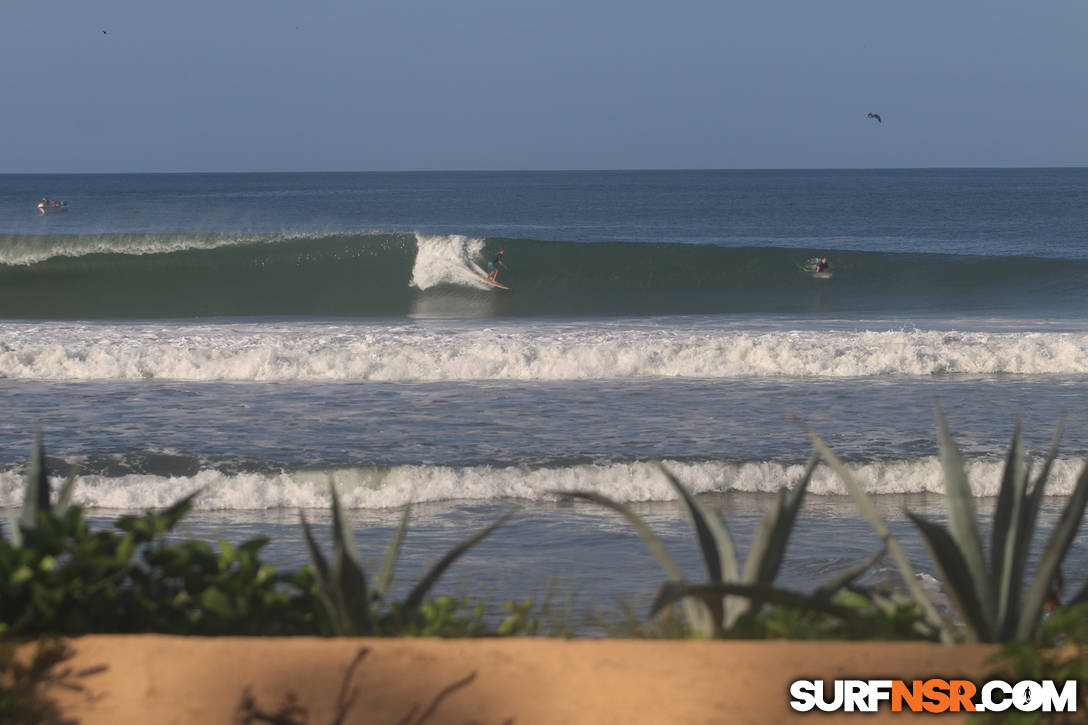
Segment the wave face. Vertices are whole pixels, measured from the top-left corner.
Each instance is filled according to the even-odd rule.
[[[657,378],[833,378],[972,375],[1076,375],[1088,373],[1088,332],[1012,332],[901,330],[864,331],[821,329],[749,330],[721,327],[541,323],[532,327],[492,325],[321,323],[317,322],[237,323],[222,324],[0,323],[0,378],[32,380],[163,380],[289,382],[522,380],[529,381],[617,380]]]
[[[328,509],[328,480],[334,481],[343,506],[354,509],[382,509],[417,503],[457,500],[502,500],[555,501],[554,491],[594,490],[621,502],[668,501],[677,497],[653,462],[614,463],[576,465],[558,468],[418,465],[351,467],[270,472],[224,472],[209,468],[190,475],[166,476],[137,473],[120,476],[84,475],[75,489],[74,502],[87,508],[132,509],[165,508],[190,491],[203,489],[194,506],[202,510],[238,510],[307,508]],[[717,461],[697,462],[664,461],[665,465],[694,493],[731,492],[774,492],[796,484],[803,475],[805,465],[768,461],[744,462]],[[918,459],[854,464],[850,466],[858,481],[870,494],[944,493],[940,464],[935,456]],[[966,466],[973,495],[980,497],[996,496],[1004,464],[999,461],[970,460]],[[1048,495],[1069,495],[1084,465],[1082,460],[1055,460],[1047,490]],[[846,490],[832,472],[820,468],[810,484],[809,492],[816,495],[846,495]],[[0,490],[11,500],[21,500],[23,483],[17,471],[0,472]]]
[[[492,316],[577,316],[845,312],[1067,315],[1081,309],[1081,292],[1088,284],[1088,260],[1022,257],[842,251],[832,257],[833,279],[813,279],[801,269],[814,250],[656,243],[561,242],[377,232],[371,233],[0,236],[0,319],[129,319],[250,316],[395,317],[414,315]],[[501,246],[510,269],[500,277],[514,292],[498,293],[480,282],[481,264]]]

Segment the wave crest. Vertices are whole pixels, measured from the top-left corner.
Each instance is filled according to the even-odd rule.
[[[194,505],[199,510],[328,509],[328,481],[335,482],[343,505],[352,509],[382,509],[417,503],[456,500],[555,500],[554,491],[594,490],[622,502],[672,501],[676,496],[653,462],[619,462],[550,468],[416,465],[357,467],[265,473],[225,473],[208,469],[191,476],[161,476],[133,474],[118,477],[83,476],[75,489],[74,501],[83,507],[132,510],[166,507],[188,492],[204,488]],[[663,462],[694,493],[738,492],[771,493],[797,484],[803,474],[804,465],[771,461],[741,462],[718,461],[700,462]],[[871,494],[943,493],[940,462],[934,456],[920,459],[850,464],[859,482]],[[996,496],[1004,462],[973,460],[967,463],[968,479],[975,497]],[[1047,495],[1069,495],[1084,463],[1066,459],[1055,461],[1047,491]],[[831,471],[819,468],[808,489],[813,495],[843,495],[847,492]],[[22,500],[22,479],[15,471],[0,472],[0,486],[11,500]]]
[[[393,325],[296,323],[181,325],[128,324],[0,323],[0,377],[16,379],[71,380],[308,381],[379,381],[514,380],[543,381],[666,378],[825,378],[957,375],[1078,375],[1088,373],[1088,333],[1054,332],[1013,333],[916,330],[858,331],[782,330],[757,332],[723,329],[710,331],[649,326],[539,325],[528,328],[443,325],[438,323]]]

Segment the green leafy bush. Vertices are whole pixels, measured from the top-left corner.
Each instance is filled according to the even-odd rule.
[[[11,540],[0,540],[0,622],[9,634],[82,634],[92,632],[149,632],[200,634],[293,634],[313,631],[313,578],[309,568],[283,575],[257,557],[266,540],[257,538],[234,547],[221,540],[218,552],[203,542],[166,543],[165,538],[189,510],[196,491],[164,511],[119,518],[113,530],[91,532],[80,507],[67,504],[75,476],[64,485],[58,505],[52,506],[41,441],[37,438],[30,462],[22,517],[11,528]]]
[[[1032,642],[1016,640],[1007,643],[988,661],[996,667],[985,679],[1012,682],[1024,680],[1052,680],[1058,683],[1076,679],[1078,696],[1077,709],[1081,718],[1088,709],[1088,600],[1082,603],[1059,609],[1040,623],[1038,638]],[[1002,713],[978,713],[972,716],[970,722],[975,723],[999,722],[1032,725],[1048,719],[1053,723],[1076,722],[1077,714],[1044,714],[1040,712],[1023,712],[1007,711]]]

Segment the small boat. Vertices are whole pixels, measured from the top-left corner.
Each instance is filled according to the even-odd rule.
[[[68,211],[68,203],[65,201],[55,201],[51,202],[43,201],[36,206],[41,216],[62,213]]]

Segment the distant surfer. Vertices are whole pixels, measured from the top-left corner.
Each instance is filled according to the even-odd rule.
[[[826,256],[820,258],[817,262],[814,271],[817,273],[823,273],[828,272],[829,264],[828,258]]]
[[[867,118],[874,119],[878,122],[882,124],[882,120],[879,114],[872,113],[871,112],[867,114]]]
[[[504,250],[500,249],[497,255],[487,263],[488,275],[488,280],[492,282],[496,282],[499,269],[499,266],[507,270],[508,268],[503,261]]]

